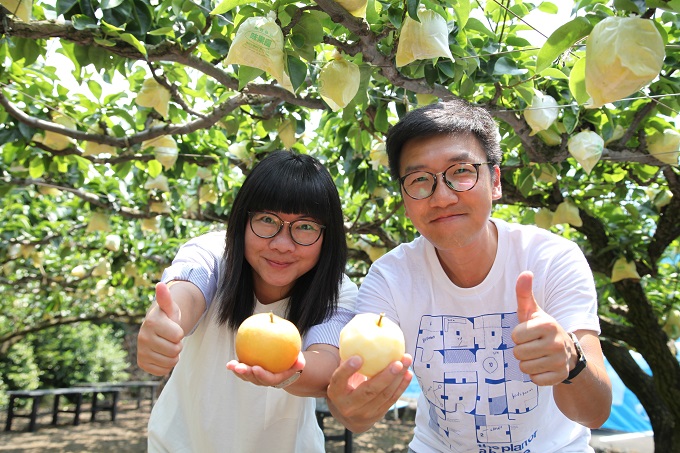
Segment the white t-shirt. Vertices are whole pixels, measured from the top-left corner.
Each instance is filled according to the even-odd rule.
[[[593,452],[589,446],[590,430],[566,418],[554,403],[552,386],[536,386],[520,369],[513,353],[512,329],[518,324],[515,290],[517,276],[526,269],[534,273],[533,291],[539,306],[558,321],[566,331],[586,329],[599,333],[596,295],[593,278],[586,259],[576,244],[536,227],[511,224],[492,218],[498,230],[498,250],[493,266],[482,283],[472,288],[461,288],[454,285],[444,272],[432,244],[422,237],[401,245],[375,262],[360,288],[357,303],[357,312],[384,313],[399,324],[405,335],[407,352],[414,356],[413,368],[422,390],[418,403],[414,437],[409,447],[418,453],[439,452],[469,452],[480,453],[509,451],[530,453]]]
[[[268,452],[325,452],[324,437],[315,417],[315,398],[295,397],[282,389],[258,386],[239,379],[224,367],[228,361],[236,358],[234,343],[235,331],[216,322],[215,317],[219,304],[210,304],[205,315],[191,334],[185,338],[180,360],[153,408],[148,427],[148,452],[208,453],[213,452],[261,453]],[[224,233],[211,233],[191,241],[189,247],[180,251],[163,278],[164,282],[182,274],[181,267],[194,269],[187,280],[199,275],[192,266],[207,267],[209,277],[198,284],[204,289],[215,282],[219,274],[219,259],[224,249]],[[310,330],[303,340],[303,350],[313,343],[325,343],[337,346],[339,331],[353,316],[357,291],[356,285],[345,276],[338,304],[339,310],[332,318]],[[263,305],[256,301],[255,313],[271,311],[280,316],[284,315],[288,298],[271,304]],[[318,332],[315,338],[309,339],[314,329]],[[327,335],[332,341],[322,340]]]

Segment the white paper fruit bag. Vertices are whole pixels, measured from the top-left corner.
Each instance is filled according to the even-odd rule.
[[[337,111],[348,105],[358,92],[360,81],[360,71],[357,65],[338,56],[327,63],[320,72],[318,81],[319,93],[323,100],[330,106],[333,111]]]
[[[651,20],[634,17],[609,17],[596,24],[587,40],[586,49],[585,88],[591,98],[586,106],[590,108],[598,108],[607,103],[617,101],[630,95],[651,82],[660,72],[665,55],[663,39]]]
[[[294,92],[291,81],[285,71],[284,37],[282,32],[275,20],[275,14],[272,10],[266,17],[251,17],[244,20],[237,31],[225,61],[225,65],[233,64],[244,65],[260,69],[268,73],[277,80],[280,85],[289,91]]]
[[[448,38],[448,29],[446,21],[443,17],[434,11],[422,9],[418,11],[418,15],[420,23],[407,16],[404,21],[399,40],[396,57],[396,66],[401,67],[418,60],[442,57],[454,60],[449,47]]]

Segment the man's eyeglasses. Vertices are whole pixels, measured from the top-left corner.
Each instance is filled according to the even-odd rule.
[[[405,192],[408,196],[414,199],[419,200],[430,197],[435,191],[437,184],[439,175],[441,175],[446,185],[451,189],[457,192],[463,192],[471,190],[477,184],[479,173],[479,167],[482,165],[494,165],[488,162],[483,163],[457,163],[450,166],[444,171],[440,173],[433,173],[425,171],[414,171],[400,178],[399,181]]]
[[[308,246],[314,244],[320,238],[325,226],[313,221],[307,220],[296,220],[292,222],[285,221],[273,213],[262,211],[248,213],[250,217],[250,227],[254,234],[261,238],[272,238],[278,234],[286,223],[288,224],[291,238],[296,243],[303,246]]]

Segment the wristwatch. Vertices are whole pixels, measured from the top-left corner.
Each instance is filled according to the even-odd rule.
[[[276,385],[273,385],[272,387],[280,389],[284,388],[292,384],[299,379],[302,373],[302,370],[297,371],[297,372],[287,379]]]
[[[573,379],[583,370],[587,367],[587,361],[585,355],[576,335],[572,332],[568,332],[568,334],[572,340],[577,354],[577,362],[575,367],[569,373],[568,377],[562,382],[565,384],[571,384]]]

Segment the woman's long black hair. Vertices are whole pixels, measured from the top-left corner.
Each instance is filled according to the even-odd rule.
[[[245,258],[245,231],[249,223],[249,211],[267,211],[311,216],[326,226],[323,233],[319,261],[312,269],[297,279],[292,289],[286,317],[297,326],[302,335],[314,325],[320,323],[335,310],[347,257],[347,250],[341,205],[337,189],[329,172],[318,160],[310,156],[287,151],[276,151],[267,155],[248,175],[238,193],[233,204],[227,229],[225,251],[222,261],[222,271],[215,303],[219,303],[218,322],[235,329],[254,311],[253,269]]]

